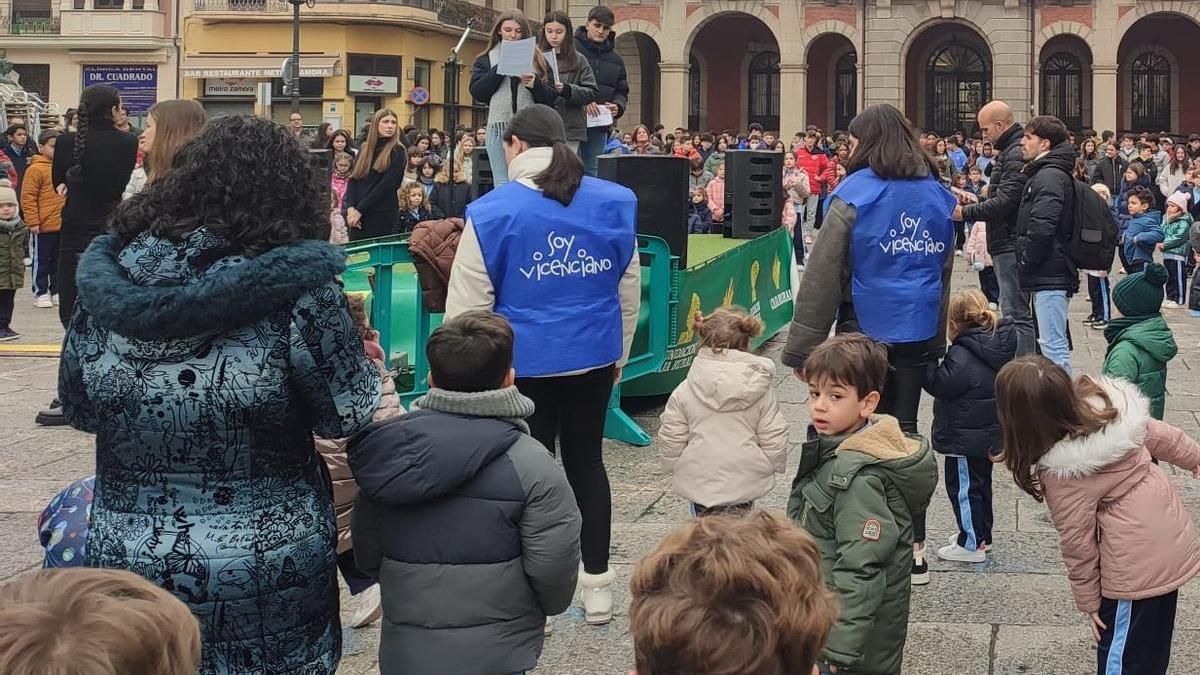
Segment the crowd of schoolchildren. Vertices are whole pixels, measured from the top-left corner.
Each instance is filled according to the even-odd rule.
[[[924,388],[935,400],[929,438],[905,434],[894,417],[876,413],[889,371],[887,347],[857,333],[830,338],[808,356],[799,375],[807,383],[810,426],[801,439],[784,419],[775,390],[775,364],[749,350],[764,324],[737,307],[725,306],[695,319],[701,343],[690,373],[668,400],[658,433],[664,468],[696,517],[665,538],[633,572],[629,615],[637,673],[900,673],[912,586],[928,581],[915,565],[916,516],[925,512],[938,484],[935,453],[944,456],[946,490],[958,531],[937,553],[946,560],[978,564],[1006,543],[992,532],[992,467],[1002,462],[1020,489],[1048,505],[1077,605],[1091,623],[1100,660],[1151,674],[1167,671],[1179,588],[1200,572],[1200,536],[1159,461],[1200,474],[1200,445],[1165,422],[1166,368],[1178,349],[1160,309],[1184,305],[1187,275],[1200,241],[1192,226],[1200,184],[1200,136],[1147,177],[1162,144],[1147,139],[1123,165],[1123,149],[1079,169],[1110,202],[1121,224],[1124,279],[1095,285],[1102,302],[1089,321],[1110,343],[1101,375],[1074,378],[1041,356],[1017,357],[1012,321],[1000,318],[982,275],[989,263],[981,223],[960,237],[985,290],[958,289],[946,304],[949,350],[925,374]],[[322,446],[339,518],[338,566],[351,592],[368,595],[354,624],[384,619],[379,658],[382,672],[509,674],[535,665],[546,635],[546,618],[569,607],[579,578],[580,515],[562,469],[528,433],[532,402],[514,388],[512,328],[498,313],[470,311],[442,324],[427,341],[431,391],[404,413],[395,399],[360,297],[349,300],[355,330],[382,373],[384,401],[373,416],[401,419]],[[0,673],[195,673],[201,659],[201,622],[175,596],[129,572],[82,569],[92,486],[85,478],[54,498],[38,526],[49,568],[0,588]],[[451,178],[446,137],[403,130],[408,153],[394,231],[406,231],[421,220],[462,214],[466,199],[452,190],[469,176],[470,148],[486,131],[461,134]],[[820,204],[842,177],[849,145],[812,129],[785,152],[783,182],[791,228],[819,228]],[[745,139],[676,133],[657,148],[691,161],[694,231],[705,231],[723,210],[724,152],[732,147],[783,150],[778,139],[753,127]],[[983,194],[992,158],[988,144],[926,137],[949,185]],[[0,184],[0,288],[23,283],[24,231],[14,189]],[[332,240],[348,240],[342,205],[357,145],[349,133],[335,130],[317,143],[334,150]],[[784,472],[792,443],[800,457],[784,518],[754,508]],[[659,146],[656,133],[639,126],[622,145],[636,154]],[[186,565],[186,551],[172,551],[166,564]],[[33,207],[35,223],[51,232],[41,206]],[[43,137],[43,153],[53,152],[54,136]]]

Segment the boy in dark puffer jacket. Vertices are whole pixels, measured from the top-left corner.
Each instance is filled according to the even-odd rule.
[[[938,550],[938,556],[944,560],[963,562],[985,562],[987,548],[992,544],[992,456],[1000,451],[1001,437],[996,404],[995,379],[1000,369],[1016,356],[1016,333],[1011,318],[998,319],[997,314],[988,308],[987,298],[977,289],[969,288],[955,292],[950,301],[947,322],[952,344],[940,364],[930,363],[923,388],[935,397],[932,439],[934,450],[944,455],[946,488],[958,526],[956,539]]]
[[[445,323],[430,336],[426,349],[431,373],[429,394],[413,403],[414,412],[372,425],[351,439],[347,452],[358,487],[352,529],[357,565],[380,582],[384,614],[378,661],[382,674],[463,675],[502,675],[534,669],[542,649],[546,616],[564,612],[574,596],[580,559],[580,515],[566,477],[551,454],[530,436],[524,419],[533,413],[534,404],[514,387],[513,332],[503,316],[474,310]]]

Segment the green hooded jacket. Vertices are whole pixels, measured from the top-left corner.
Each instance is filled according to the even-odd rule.
[[[1167,373],[1167,363],[1178,353],[1178,347],[1166,322],[1159,313],[1139,321],[1129,322],[1125,319],[1118,319],[1111,322],[1105,332],[1109,344],[1102,370],[1103,375],[1122,378],[1135,384],[1150,399],[1152,416],[1161,421],[1164,415]]]
[[[1187,258],[1190,252],[1189,237],[1193,222],[1192,216],[1185,211],[1180,217],[1169,221],[1164,214],[1162,225],[1164,236],[1164,253],[1179,255]]]
[[[813,537],[822,553],[822,572],[827,586],[838,596],[840,614],[821,656],[845,671],[867,675],[892,675],[900,672],[908,624],[913,535],[912,514],[926,510],[938,481],[936,462],[928,445],[920,436],[906,436],[892,416],[873,416],[868,426],[845,437],[820,437],[804,444],[797,476],[793,482],[788,508],[789,517]]]

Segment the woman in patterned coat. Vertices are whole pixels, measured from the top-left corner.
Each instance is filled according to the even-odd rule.
[[[87,565],[133,570],[175,594],[191,607],[203,630],[203,674],[334,673],[342,652],[335,561],[335,523],[329,476],[313,445],[313,435],[345,437],[368,425],[380,399],[380,373],[366,356],[336,276],[345,268],[344,252],[328,244],[329,208],[301,146],[280,126],[246,116],[215,120],[180,150],[173,169],[118,209],[113,222],[114,235],[99,236],[82,256],[79,268],[80,299],[68,330],[60,366],[59,389],[66,417],[74,427],[96,433],[96,477]]]

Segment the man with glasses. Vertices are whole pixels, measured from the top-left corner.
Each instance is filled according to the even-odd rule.
[[[991,142],[996,151],[986,198],[978,203],[961,205],[955,208],[953,216],[955,220],[970,222],[986,221],[986,241],[1000,287],[1000,304],[1003,315],[1012,317],[1017,335],[1017,355],[1033,354],[1035,347],[1034,328],[1029,295],[1021,290],[1014,244],[1016,223],[1026,179],[1022,171],[1024,163],[1022,148],[1023,128],[1014,119],[1011,107],[1002,101],[991,101],[980,110],[977,118],[982,134]]]
[[[626,108],[629,89],[624,61],[614,50],[615,38],[612,27],[615,20],[611,9],[603,5],[596,5],[589,12],[586,24],[578,28],[575,35],[576,49],[585,56],[594,73],[598,87],[598,101],[587,105],[587,114],[593,117],[598,114],[600,106],[605,106],[615,120],[622,116]],[[611,130],[610,126],[588,127],[588,139],[579,146],[579,153],[588,175],[595,176],[598,168],[598,157],[603,153]]]

